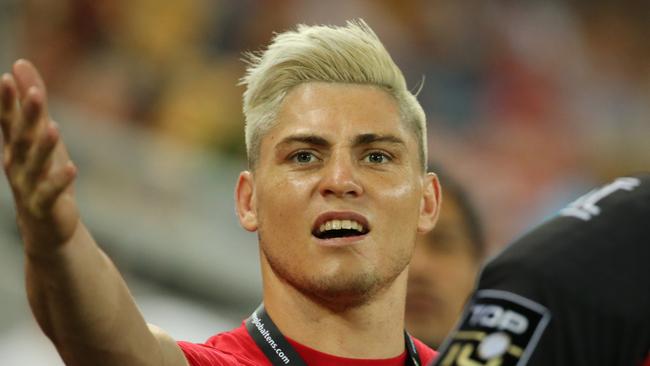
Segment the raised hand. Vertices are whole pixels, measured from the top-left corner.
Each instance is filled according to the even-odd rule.
[[[31,309],[42,330],[52,341],[67,365],[162,365],[166,366],[187,365],[184,355],[176,342],[162,330],[147,326],[118,270],[99,247],[81,221],[73,193],[73,184],[76,172],[58,132],[57,125],[48,116],[46,88],[37,70],[29,61],[20,60],[15,63],[12,74],[1,75],[0,84],[0,123],[3,139],[3,166],[12,189],[16,205],[18,220],[27,255],[25,263],[27,293]]]
[[[44,83],[36,68],[29,61],[19,60],[13,65],[13,74],[3,74],[0,83],[0,122],[3,138],[3,166],[14,195],[18,222],[25,244],[27,253],[34,255],[44,254],[68,242],[78,225],[79,217],[77,206],[73,194],[73,182],[76,175],[76,170],[62,142],[56,123],[49,117],[47,107],[47,95]]]

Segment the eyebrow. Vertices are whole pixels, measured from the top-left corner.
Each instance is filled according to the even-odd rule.
[[[327,147],[332,146],[330,142],[324,138],[320,136],[309,134],[300,134],[296,135],[291,135],[284,138],[275,146],[279,147],[283,145],[287,145],[293,143],[302,143],[310,145],[318,146],[323,147]]]
[[[362,134],[357,136],[354,140],[354,146],[363,145],[367,145],[372,143],[381,142],[385,142],[389,143],[402,145],[406,145],[404,141],[398,137],[393,135],[381,135],[375,134],[369,133],[371,134]]]
[[[311,134],[299,134],[295,135],[291,135],[284,138],[276,145],[276,148],[293,143],[299,143],[326,148],[332,145],[328,140],[320,136]],[[353,141],[353,146],[366,145],[379,142],[389,143],[401,145],[406,145],[404,141],[398,137],[393,135],[382,135],[370,133],[366,134],[361,134],[356,136]]]

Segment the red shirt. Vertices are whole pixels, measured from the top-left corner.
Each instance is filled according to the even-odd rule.
[[[234,330],[218,334],[208,339],[205,343],[201,344],[186,342],[178,342],[188,361],[191,366],[220,366],[231,365],[254,366],[273,366],[248,333],[244,324]],[[292,345],[307,365],[312,366],[401,366],[405,365],[407,355],[406,351],[397,357],[386,359],[353,359],[340,357],[320,352],[314,349],[302,345],[291,339],[287,338],[288,342]],[[436,352],[431,349],[418,340],[412,338],[423,365],[430,363],[436,357]]]

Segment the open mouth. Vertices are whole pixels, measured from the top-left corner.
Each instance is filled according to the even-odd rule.
[[[346,220],[332,219],[322,223],[311,232],[314,236],[320,239],[329,239],[347,237],[359,236],[367,234],[369,231],[366,224],[355,220],[345,219]]]

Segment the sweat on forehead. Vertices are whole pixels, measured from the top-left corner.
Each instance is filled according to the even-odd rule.
[[[262,138],[275,123],[277,114],[286,95],[296,86],[305,83],[318,81],[322,82],[373,85],[385,90],[397,100],[402,119],[416,135],[420,149],[419,153],[423,169],[426,167],[426,131],[424,111],[413,94],[408,91],[404,77],[401,71],[396,65],[377,36],[363,20],[347,21],[346,26],[316,26],[298,25],[296,29],[277,34],[266,50],[245,54],[248,65],[246,74],[241,80],[241,84],[247,86],[243,98],[243,110],[246,122],[245,133],[249,166],[253,169],[259,157],[260,143]]]

